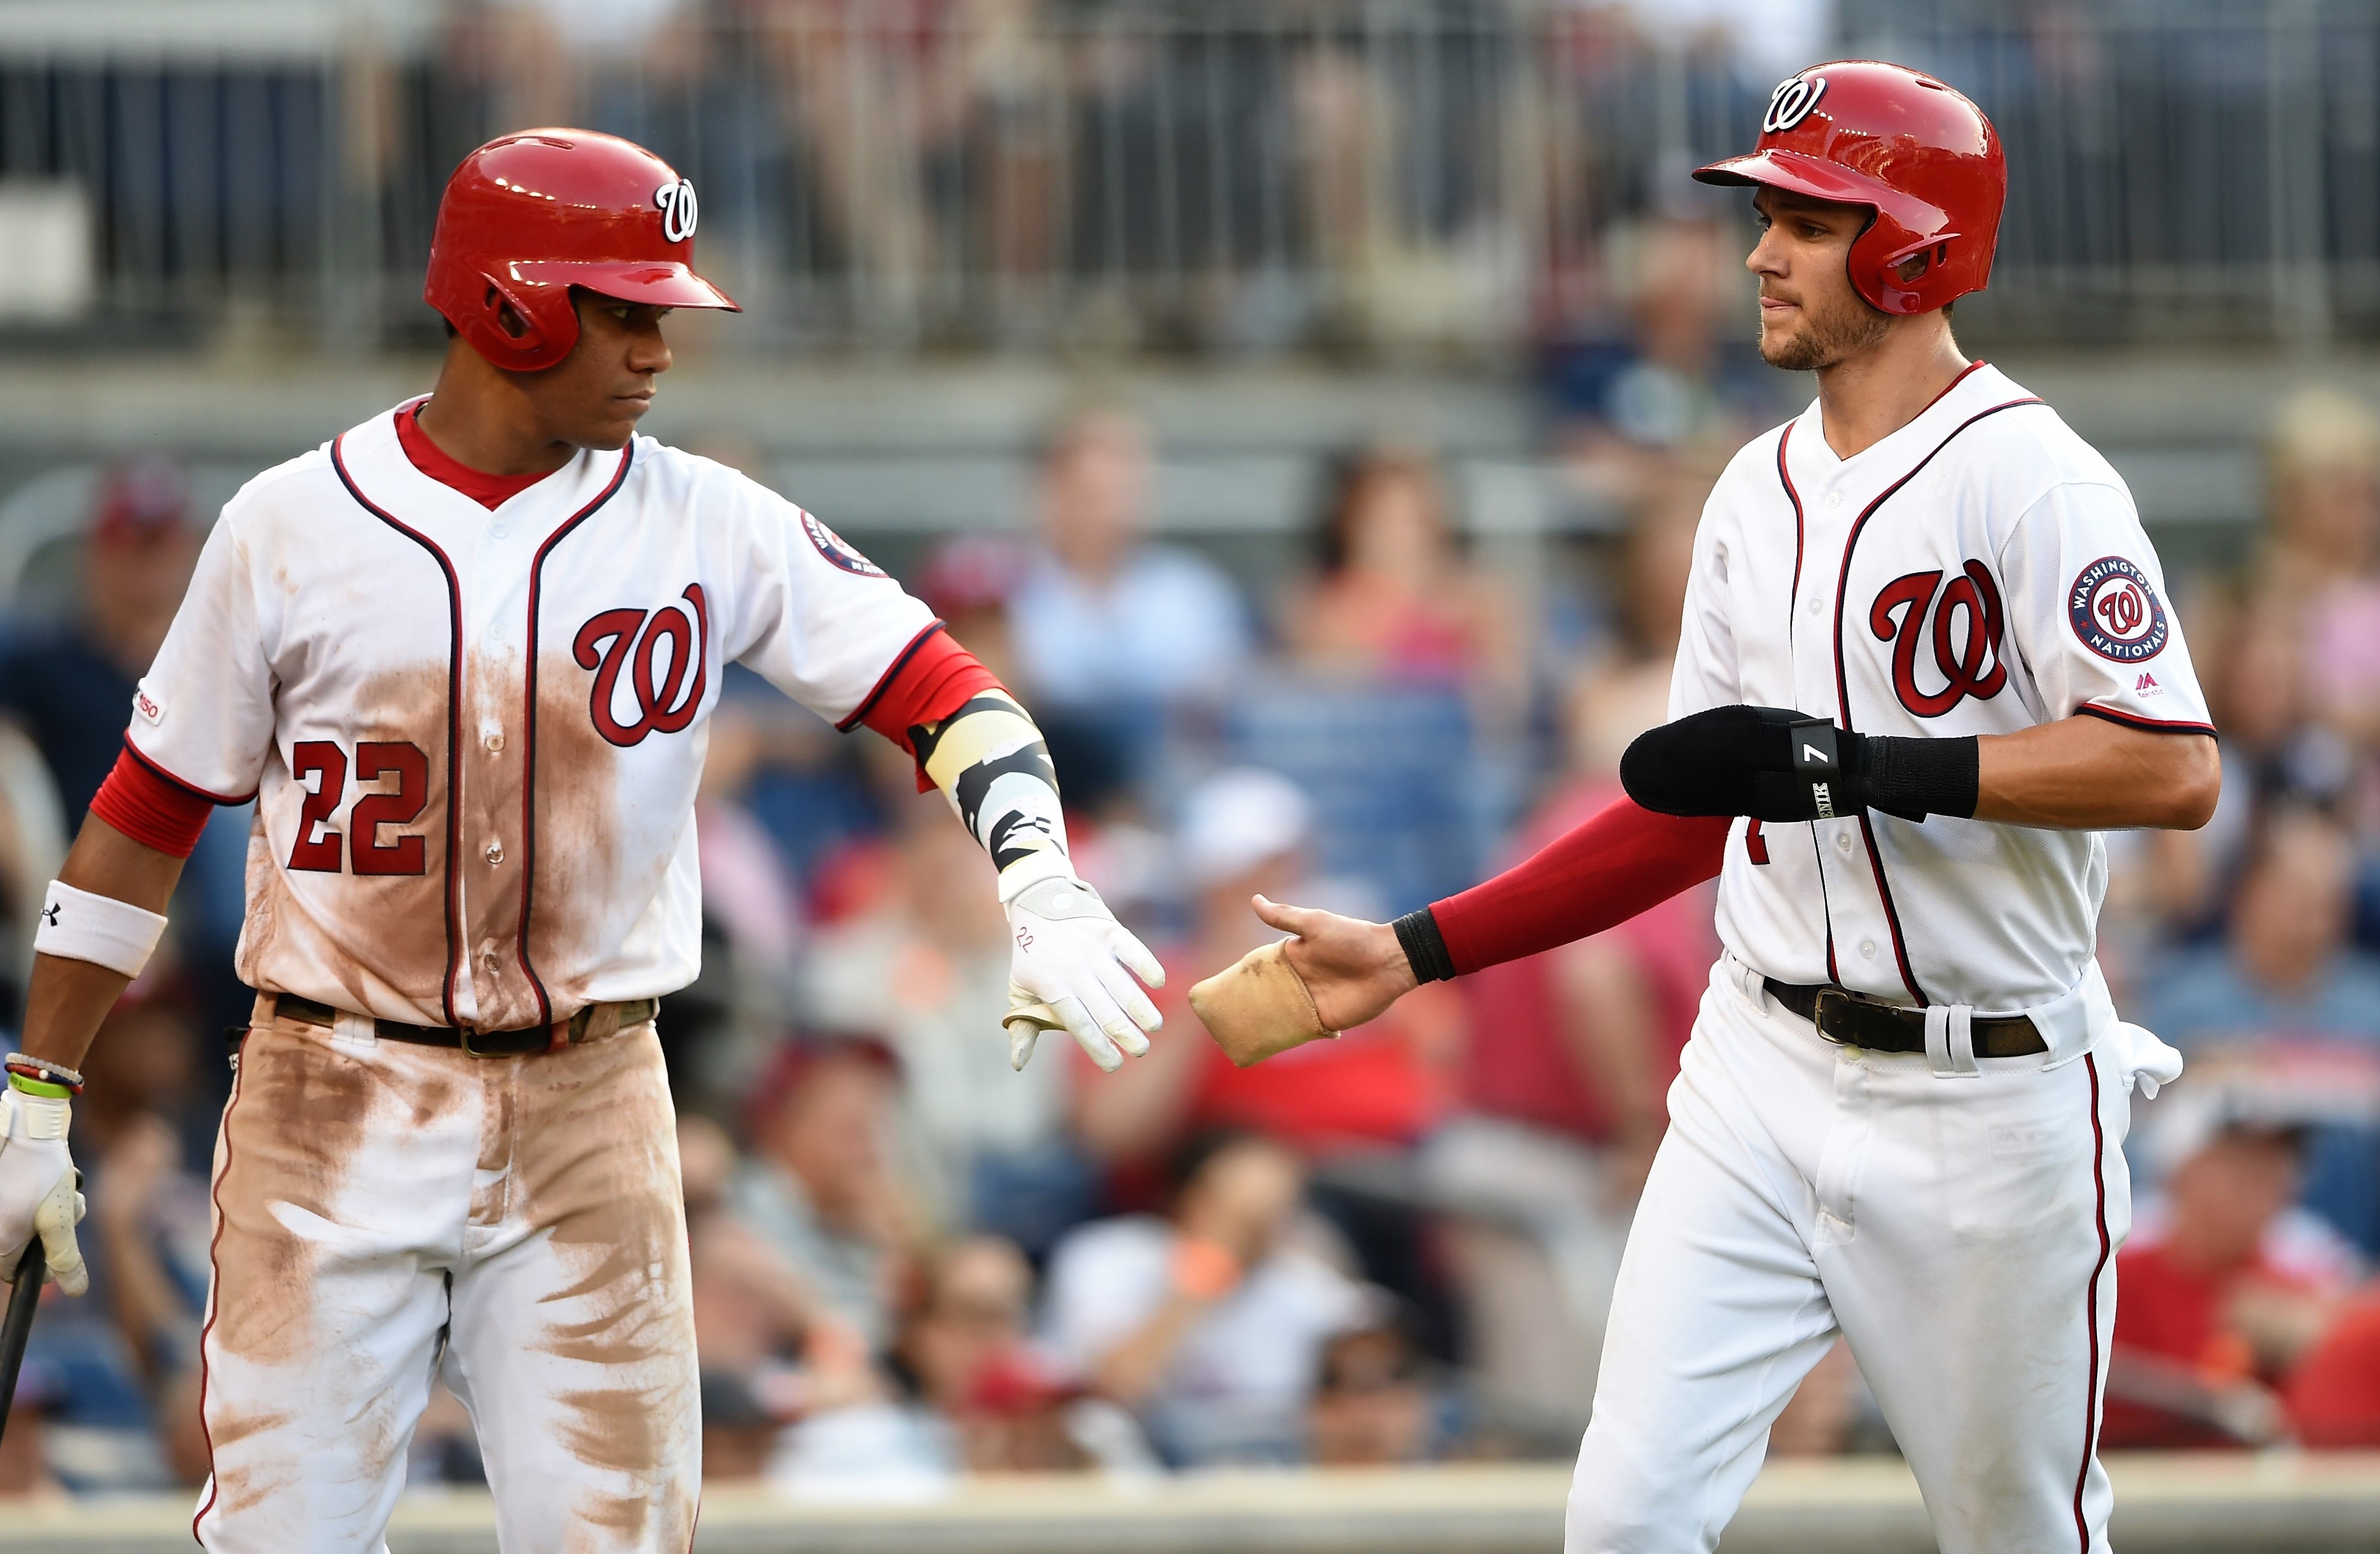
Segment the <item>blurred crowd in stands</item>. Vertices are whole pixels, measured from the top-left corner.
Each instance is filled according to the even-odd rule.
[[[1571,1454],[1587,1405],[1616,1263],[1715,946],[1707,886],[1594,940],[1412,995],[1378,1023],[1242,1072],[1222,1060],[1188,1013],[1184,989],[1263,941],[1252,892],[1383,917],[1463,887],[1609,802],[1621,749],[1661,716],[1701,495],[1729,452],[1790,410],[1714,340],[1724,278],[1709,226],[1683,217],[1647,227],[1633,334],[1551,367],[1564,469],[1627,524],[1558,548],[1527,577],[1485,564],[1427,448],[1366,445],[1318,464],[1302,555],[1254,577],[1151,532],[1152,431],[1122,403],[1084,403],[1055,420],[1036,453],[1036,529],[952,538],[903,568],[906,581],[1042,719],[1068,798],[1077,865],[1164,959],[1166,1026],[1150,1055],[1105,1076],[1062,1041],[1012,1074],[1002,1032],[1009,947],[987,859],[887,742],[837,733],[738,670],[725,677],[698,807],[705,965],[659,1021],[679,1108],[710,1472],[820,1496],[927,1495],[963,1474],[1040,1469],[1135,1475],[1213,1465]],[[2122,1009],[2185,1050],[2192,1072],[2137,1115],[2129,1148],[2141,1211],[2121,1256],[2108,1445],[2380,1445],[2380,413],[2350,395],[2313,387],[2274,408],[2264,524],[2235,562],[2171,567],[2170,585],[2224,737],[2225,798],[2204,832],[2113,836],[2101,954]],[[95,1491],[192,1481],[206,1459],[195,1415],[213,1122],[228,1085],[222,1030],[246,1020],[248,994],[231,978],[249,817],[223,810],[191,862],[164,952],[102,1030],[76,1121],[91,1294],[45,1300],[11,1427],[0,1451],[0,1487]],[[79,608],[48,625],[9,621],[0,647],[0,1016],[16,1017],[37,898],[115,756],[136,676],[154,651],[209,520],[171,463],[140,458],[104,473],[79,541]],[[1849,1353],[1822,1363],[1777,1428],[1778,1451],[1891,1450]],[[412,1447],[419,1483],[470,1481],[480,1471],[468,1417],[442,1395]]]

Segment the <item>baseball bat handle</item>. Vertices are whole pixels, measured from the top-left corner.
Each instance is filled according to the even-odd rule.
[[[44,1275],[44,1262],[41,1237],[36,1233],[30,1238],[17,1266],[4,1317],[0,1317],[0,1435],[4,1435]]]

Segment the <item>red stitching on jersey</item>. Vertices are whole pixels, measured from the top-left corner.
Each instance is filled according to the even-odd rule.
[[[2107,1192],[2105,1177],[2106,1141],[2100,1113],[2100,1080],[2093,1052],[2083,1055],[2090,1085],[2091,1123],[2094,1145],[2093,1170],[2095,1200],[2095,1218],[2099,1244],[2099,1256],[2086,1288],[2086,1328],[2088,1346],[2083,1449],[2073,1498],[2073,1510],[2081,1554],[2090,1554],[2091,1541],[2082,1501],[2100,1426],[2099,1390],[2100,1348],[2097,1329],[2097,1285],[2107,1269],[2112,1250],[2107,1217]]]
[[[1899,971],[1905,986],[1921,1005],[1930,1004],[1930,1000],[1913,975],[1895,903],[1886,879],[1869,815],[1863,810],[1858,818],[1866,852],[1886,916]]]
[[[459,884],[455,863],[459,845],[461,807],[457,778],[461,735],[462,680],[464,664],[463,630],[459,580],[451,561],[439,545],[366,498],[344,464],[344,433],[331,443],[329,452],[334,469],[350,495],[368,512],[422,547],[438,562],[448,587],[450,612],[449,716],[447,760],[449,778],[444,904],[446,940],[446,964],[442,983],[442,1009],[449,1026],[457,1026],[454,997],[459,915],[456,897]]]
[[[1838,687],[1838,718],[1843,729],[1852,730],[1843,643],[1843,601],[1848,587],[1848,577],[1858,539],[1876,512],[1928,465],[1958,435],[1979,421],[2008,409],[2045,403],[2035,395],[1995,405],[1972,416],[1953,429],[1910,470],[1891,483],[1857,516],[1845,540],[1836,592],[1833,635],[1834,657]],[[1923,1003],[1930,1002],[1912,974],[1900,921],[1876,843],[1869,817],[1863,811],[1860,823],[1903,979],[1910,992]],[[1969,372],[1983,364],[1970,364]]]
[[[234,796],[220,795],[200,787],[177,776],[140,751],[131,741],[128,733],[124,737],[125,749],[148,771],[161,780],[216,806],[233,806],[251,802],[257,795],[258,790],[252,789],[245,795]]]
[[[838,732],[848,732],[860,725],[904,668],[929,639],[945,628],[947,623],[938,618],[924,628],[897,654],[854,711],[834,725]]]
[[[553,1020],[551,999],[531,964],[526,944],[532,913],[536,859],[535,827],[538,634],[542,564],[557,543],[609,501],[624,484],[633,461],[634,440],[623,449],[618,468],[602,492],[547,536],[533,557],[528,579],[523,766],[521,904],[516,938],[516,959],[538,1001],[540,1025]],[[704,692],[698,680],[688,701],[689,711]],[[707,623],[703,649],[707,655]]]
[[[1798,613],[1798,589],[1803,564],[1805,539],[1804,507],[1790,474],[1787,451],[1796,422],[1788,422],[1781,431],[1777,455],[1777,467],[1780,483],[1794,511],[1795,554],[1787,620],[1788,654],[1790,659]],[[1828,980],[1839,983],[1832,934],[1831,912],[1823,852],[1818,851],[1814,826],[1811,831],[1825,926]],[[1751,857],[1754,864],[1767,864],[1770,859],[1763,838],[1757,855]],[[1755,819],[1747,832],[1747,852],[1750,856],[1759,823]]]
[[[1795,553],[1791,589],[1789,598],[1788,628],[1789,652],[1794,624],[1794,612],[1798,602],[1798,589],[1803,557],[1804,531],[1803,507],[1788,468],[1787,451],[1795,422],[1789,422],[1784,428],[1778,445],[1777,467],[1780,482],[1793,508],[1795,529]]]
[[[226,1104],[222,1125],[224,1159],[210,1188],[215,1223],[209,1248],[210,1279],[207,1319],[202,1326],[200,1345],[201,1380],[199,1406],[201,1429],[209,1462],[208,1493],[193,1515],[191,1526],[194,1541],[203,1542],[199,1534],[200,1524],[215,1504],[220,1487],[214,1477],[214,1451],[205,1414],[206,1396],[210,1378],[206,1345],[219,1314],[220,1278],[217,1257],[225,1226],[220,1196],[222,1182],[232,1165],[231,1119],[243,1089],[246,1063],[242,1062],[235,1073],[233,1090]]]
[[[2217,732],[2211,722],[2157,720],[2086,701],[2075,709],[2076,715],[2088,715],[2152,733],[2195,734],[2216,736]]]
[[[1921,415],[1937,404],[1968,377],[1987,364],[1984,358],[1977,358],[1970,363],[1935,395],[1919,413]]]

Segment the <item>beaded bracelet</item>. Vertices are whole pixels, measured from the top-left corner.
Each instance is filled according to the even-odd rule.
[[[68,1094],[80,1095],[84,1085],[83,1075],[61,1063],[18,1052],[11,1052],[4,1060],[6,1073],[13,1078],[20,1078],[41,1085],[57,1087]]]

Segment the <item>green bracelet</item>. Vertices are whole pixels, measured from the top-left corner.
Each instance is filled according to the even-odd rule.
[[[47,1099],[72,1099],[75,1092],[67,1087],[12,1073],[8,1076],[9,1087],[23,1093]]]

